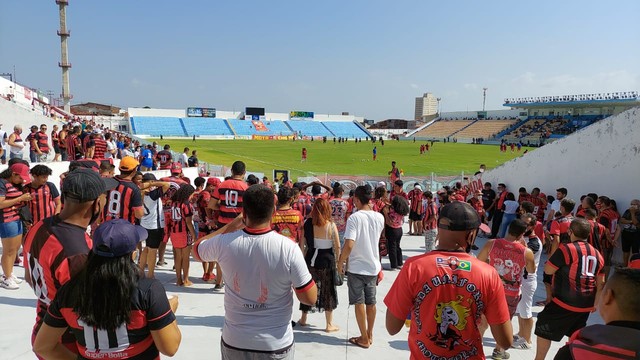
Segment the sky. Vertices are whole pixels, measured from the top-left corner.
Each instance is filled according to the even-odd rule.
[[[509,1],[417,1],[341,0],[307,1],[113,0],[107,1],[71,0],[67,12],[67,25],[72,34],[69,40],[70,82],[73,103],[95,102],[127,107],[185,108],[192,106],[241,111],[248,106],[265,107],[267,112],[311,111],[338,115],[344,111],[370,119],[413,118],[415,98],[428,91],[441,98],[441,111],[481,110],[483,86],[488,88],[486,109],[503,109],[503,98],[640,90],[640,0],[623,0],[612,2],[586,0],[513,2]],[[60,46],[56,31],[59,27],[58,8],[53,0],[0,1],[0,73],[15,73],[18,82],[29,87],[61,94]]]

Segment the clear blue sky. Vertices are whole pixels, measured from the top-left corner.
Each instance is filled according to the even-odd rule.
[[[414,98],[429,91],[442,98],[442,111],[476,110],[482,107],[482,87],[488,87],[487,109],[501,109],[504,97],[557,95],[597,92],[640,90],[640,0],[612,1],[403,1],[353,0],[297,1],[131,1],[117,0],[105,1],[71,0],[67,15],[70,37],[71,87],[75,102],[92,101],[123,106],[182,108],[189,106],[214,107],[223,110],[240,110],[247,106],[263,106],[270,112],[286,112],[293,110],[338,113],[345,111],[372,119],[413,118]],[[58,13],[54,0],[0,1],[0,73],[16,71],[17,81],[31,87],[61,93],[59,62]]]

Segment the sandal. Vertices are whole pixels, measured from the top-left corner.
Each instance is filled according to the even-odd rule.
[[[368,344],[366,344],[366,345],[359,342],[360,337],[353,337],[348,339],[348,342],[359,347],[366,349],[367,349],[371,346]]]

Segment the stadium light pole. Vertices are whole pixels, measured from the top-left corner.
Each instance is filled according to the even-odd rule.
[[[488,89],[489,88],[485,87],[483,89],[483,109],[482,107],[483,112],[485,111],[486,97],[486,93]]]
[[[441,99],[439,96],[437,99],[436,97],[438,109],[436,110],[438,110],[438,114],[437,114],[439,118],[441,116],[440,103]]]

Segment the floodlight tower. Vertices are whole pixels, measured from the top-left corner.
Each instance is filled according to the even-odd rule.
[[[482,110],[483,112],[485,111],[486,97],[486,93],[488,89],[489,88],[485,87],[483,89],[483,106]]]
[[[69,71],[71,67],[71,64],[68,60],[68,39],[70,36],[70,32],[67,28],[66,23],[66,8],[69,4],[68,0],[57,0],[55,1],[59,8],[59,12],[60,28],[57,32],[57,34],[60,38],[61,44],[61,60],[58,64],[62,71],[62,92],[61,96],[63,100],[63,105],[66,112],[70,113],[70,103],[72,96],[70,92],[69,79]]]

